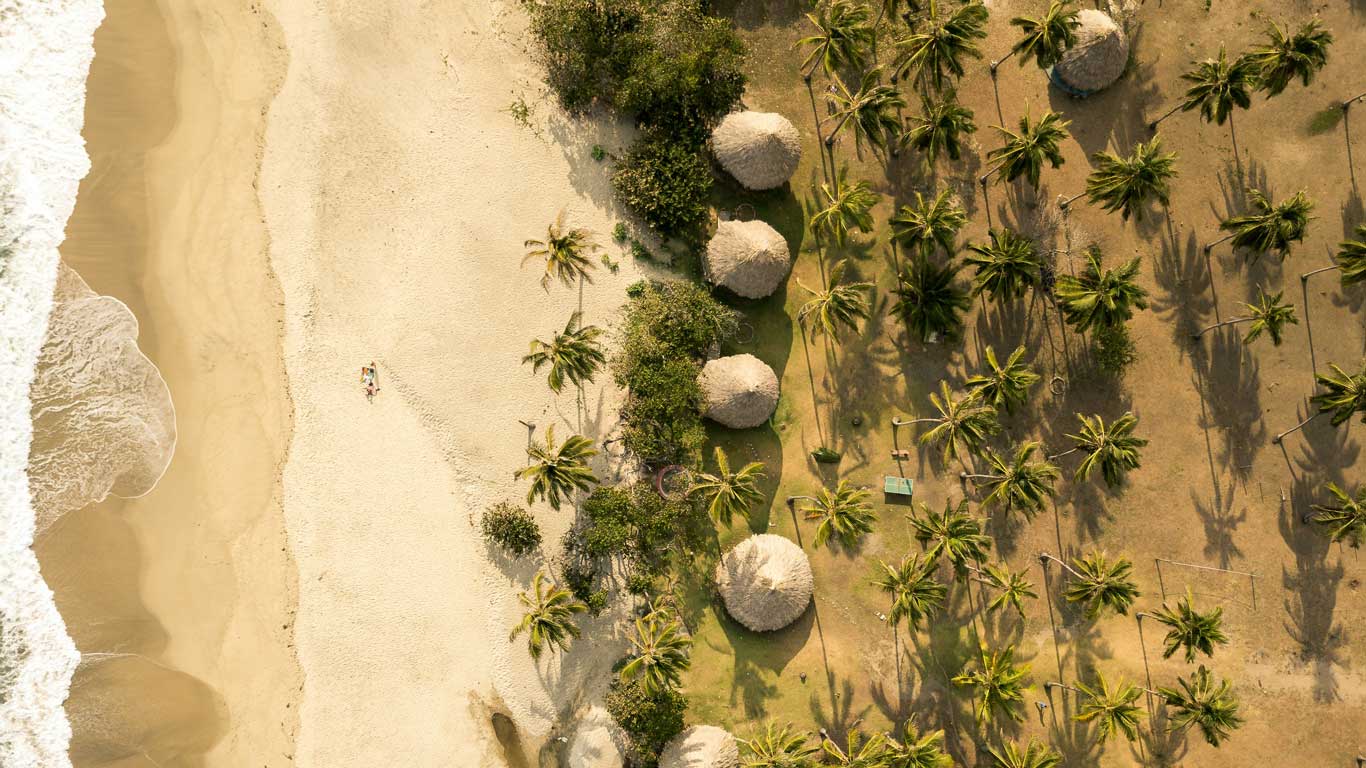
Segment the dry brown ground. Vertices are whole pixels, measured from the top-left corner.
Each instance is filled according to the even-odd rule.
[[[804,2],[724,2],[751,47],[748,107],[784,112],[802,129],[807,156],[790,189],[764,196],[722,192],[722,205],[748,200],[800,250],[792,283],[774,299],[743,306],[756,330],[755,341],[735,348],[757,353],[780,371],[785,395],[773,429],[716,435],[736,460],[758,458],[768,462],[775,505],[754,527],[793,536],[793,521],[780,500],[843,477],[874,487],[899,468],[889,460],[892,415],[924,412],[927,392],[943,378],[957,385],[975,368],[986,343],[1004,352],[1024,343],[1041,373],[1066,377],[1063,395],[1039,388],[1028,411],[1009,420],[1001,446],[1035,438],[1057,451],[1080,411],[1112,418],[1132,409],[1151,443],[1122,493],[1070,481],[1075,464],[1064,458],[1057,511],[1018,525],[994,516],[988,527],[1011,566],[1028,569],[1043,593],[1036,553],[1105,550],[1134,560],[1144,611],[1189,588],[1203,605],[1224,605],[1231,642],[1209,665],[1234,682],[1248,722],[1220,751],[1197,737],[1159,739],[1172,764],[1194,766],[1269,764],[1348,766],[1366,750],[1366,611],[1360,586],[1366,565],[1357,551],[1334,546],[1301,520],[1327,480],[1355,487],[1362,478],[1361,427],[1316,422],[1278,448],[1270,439],[1304,415],[1314,372],[1332,361],[1351,368],[1363,357],[1362,291],[1342,292],[1332,274],[1317,275],[1302,294],[1298,273],[1327,263],[1329,250],[1365,218],[1350,158],[1349,133],[1361,116],[1312,135],[1309,123],[1332,102],[1366,90],[1361,67],[1366,4],[1356,0],[1314,3],[1216,0],[1208,13],[1199,0],[1151,0],[1140,10],[1133,63],[1123,80],[1104,93],[1080,102],[1051,89],[1038,69],[1006,63],[994,90],[985,61],[973,64],[959,91],[981,125],[971,155],[928,178],[913,159],[856,162],[850,141],[836,147],[836,156],[883,193],[878,232],[846,250],[861,276],[878,283],[877,320],[837,349],[833,367],[819,342],[806,351],[792,319],[805,296],[794,280],[817,284],[819,255],[803,230],[801,208],[819,168],[811,105],[790,46],[805,31]],[[1095,151],[1121,152],[1147,137],[1146,118],[1163,112],[1182,91],[1179,74],[1226,43],[1233,54],[1259,41],[1265,14],[1299,23],[1317,12],[1337,37],[1329,66],[1314,83],[1236,113],[1237,155],[1228,128],[1203,123],[1191,112],[1162,125],[1164,143],[1180,154],[1172,206],[1137,225],[1079,204],[1065,222],[1073,247],[1099,242],[1111,263],[1138,253],[1153,306],[1130,323],[1139,358],[1119,383],[1090,372],[1084,339],[1021,307],[974,306],[962,342],[923,346],[887,313],[893,278],[884,222],[913,192],[948,184],[961,195],[972,217],[964,239],[983,238],[989,219],[1040,230],[1039,221],[1056,221],[1056,197],[1081,191]],[[741,630],[698,596],[694,669],[687,683],[694,721],[722,723],[743,735],[767,719],[842,733],[907,719],[948,731],[955,756],[970,765],[975,751],[967,696],[942,682],[969,651],[967,610],[959,592],[928,635],[895,641],[876,615],[887,603],[870,583],[876,562],[919,550],[903,523],[908,507],[879,504],[879,531],[856,553],[811,552],[817,587],[816,609],[790,629],[762,638]],[[1033,669],[1025,722],[1004,735],[1046,737],[1075,765],[1134,765],[1138,751],[1118,743],[1095,748],[1088,728],[1068,722],[1069,702],[1055,694],[1046,716],[1038,715],[1043,681],[1089,679],[1093,670],[1140,683],[1144,674],[1135,619],[1116,616],[1091,625],[1061,604],[1056,576],[1050,594],[1059,625],[1056,655],[1047,606],[1036,600],[1026,622],[989,623],[989,644],[1014,643]],[[1201,250],[1223,218],[1241,210],[1249,184],[1280,198],[1304,187],[1318,206],[1310,234],[1283,266],[1268,258],[1249,267],[1226,247],[1214,249],[1212,279]],[[1058,109],[1072,122],[1064,167],[1046,171],[1037,205],[997,185],[984,197],[975,183],[985,152],[1000,142],[990,125]],[[1190,330],[1236,313],[1260,286],[1287,292],[1303,319],[1279,348],[1263,339],[1245,348],[1234,332],[1191,343]],[[917,479],[917,498],[937,508],[963,494],[955,472],[915,450],[903,472]],[[1014,38],[1009,16],[1042,10],[1043,0],[996,0],[984,52],[1004,55]],[[1146,637],[1155,685],[1169,684],[1192,668],[1160,658],[1160,632],[1150,625]],[[819,430],[830,430],[845,458],[836,471],[813,464],[807,453],[822,442]],[[1256,573],[1255,609],[1250,579],[1165,565],[1158,584],[1157,557]],[[800,533],[809,552],[813,528],[803,521]],[[748,532],[735,529],[722,539],[727,546]]]

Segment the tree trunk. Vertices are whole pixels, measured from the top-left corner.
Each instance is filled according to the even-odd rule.
[[[1063,211],[1067,211],[1070,207],[1072,203],[1086,195],[1085,191],[1074,196],[1060,200],[1059,206]]]
[[[813,113],[814,123],[819,146],[823,147],[825,143],[821,127],[821,121],[817,107],[813,88],[811,82],[811,76],[808,74],[803,77],[807,88]],[[824,151],[821,151],[820,161],[821,163],[822,174],[827,184],[831,182],[831,176],[827,169]]]
[[[1043,571],[1045,583],[1045,592],[1043,596],[1048,609],[1053,642],[1059,678],[1064,676],[1063,668],[1057,636],[1057,627],[1051,597],[1051,583],[1049,571],[1046,562],[1041,557],[1041,567]]]
[[[809,344],[805,328],[799,324],[799,327],[803,342],[804,352],[808,366],[808,373],[809,383],[811,387],[811,394],[813,401],[813,417],[815,420],[822,446],[826,444],[824,432],[822,429],[819,414],[819,406],[816,392],[816,388],[809,350]]]
[[[1317,411],[1295,426],[1290,429],[1276,435],[1273,439],[1273,444],[1279,444],[1283,439],[1286,436],[1300,430],[1323,413],[1325,411]]]
[[[1354,103],[1366,97],[1366,93],[1363,93],[1356,96],[1346,100],[1342,104],[1342,109],[1345,111]]]
[[[1047,456],[1047,460],[1052,461],[1056,459],[1061,458],[1081,450],[1079,447],[1074,447],[1058,453]]]
[[[1237,236],[1237,232],[1233,232],[1226,235],[1204,246],[1204,249],[1207,254],[1216,246],[1221,244]],[[1211,272],[1211,279],[1213,282],[1213,276]]]
[[[1012,47],[1012,50],[1005,56],[1000,59],[990,62],[990,72],[992,77],[995,78],[997,74],[997,70],[999,66],[1015,56],[1018,51]]]
[[[1146,644],[1144,638],[1142,619],[1149,615],[1139,611],[1136,615],[1140,641],[1140,646],[1145,670],[1146,684],[1146,695],[1149,717],[1150,729],[1154,716],[1154,710],[1152,698],[1152,682],[1148,657],[1146,650]]]
[[[1192,335],[1192,339],[1198,340],[1206,333],[1212,330],[1222,327],[1250,321],[1256,319],[1251,317],[1240,317],[1214,323],[1208,326],[1196,333]]]
[[[1148,126],[1150,131],[1156,131],[1159,124],[1174,114],[1182,108],[1183,104],[1177,104],[1177,105],[1157,119],[1149,123]]]
[[[1302,274],[1300,276],[1302,283],[1307,282],[1309,277],[1324,272],[1338,269],[1338,266],[1336,264],[1318,268]]]

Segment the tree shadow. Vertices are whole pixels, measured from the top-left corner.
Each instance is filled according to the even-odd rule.
[[[1069,690],[1049,687],[1047,694],[1050,714],[1049,739],[1051,743],[1063,757],[1063,764],[1069,766],[1090,766],[1097,765],[1103,750],[1097,739],[1097,725],[1089,722],[1078,722],[1074,718],[1079,708],[1077,700],[1079,695]]]
[[[767,702],[778,694],[777,684],[766,681],[760,671],[767,671],[778,677],[809,641],[815,622],[815,608],[809,608],[792,624],[773,632],[757,633],[744,627],[730,617],[719,600],[714,600],[712,607],[718,624],[726,636],[729,646],[733,651],[733,672],[729,703],[733,707],[739,702],[747,718],[759,719],[767,715]]]
[[[1222,437],[1219,461],[1240,478],[1246,478],[1257,453],[1265,443],[1267,432],[1260,403],[1260,365],[1235,328],[1228,327],[1211,331],[1192,354],[1194,383],[1202,398],[1201,429],[1217,429]],[[1211,457],[1211,470],[1213,478],[1218,475]]]
[[[1238,527],[1249,518],[1245,508],[1235,514],[1233,508],[1237,482],[1231,478],[1220,494],[1217,480],[1215,481],[1216,493],[1207,503],[1191,488],[1190,495],[1192,505],[1203,523],[1206,543],[1202,553],[1216,560],[1221,568],[1230,568],[1234,558],[1241,558],[1245,555],[1233,539]]]
[[[1154,278],[1159,292],[1152,296],[1151,308],[1154,313],[1170,322],[1172,337],[1181,356],[1185,358],[1190,348],[1186,342],[1192,335],[1200,330],[1202,319],[1215,311],[1215,305],[1211,292],[1211,275],[1194,231],[1187,234],[1184,244],[1178,242],[1175,232],[1171,230],[1169,218],[1168,237],[1161,242],[1161,250],[1154,261]]]

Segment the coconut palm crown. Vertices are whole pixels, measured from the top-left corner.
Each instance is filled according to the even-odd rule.
[[[1159,687],[1158,693],[1172,712],[1169,716],[1167,728],[1174,731],[1194,726],[1198,728],[1208,743],[1217,747],[1245,722],[1238,714],[1239,703],[1232,693],[1232,686],[1226,679],[1216,683],[1208,669],[1201,665],[1190,679],[1178,678],[1178,687]]]
[[[1250,213],[1229,218],[1220,224],[1220,229],[1232,234],[1232,243],[1234,247],[1248,250],[1251,254],[1250,259],[1254,260],[1262,254],[1273,253],[1282,261],[1290,254],[1292,244],[1303,240],[1309,223],[1315,218],[1311,215],[1314,205],[1303,190],[1275,205],[1261,190],[1248,189],[1248,198],[1252,209]]]
[[[1115,735],[1121,735],[1131,742],[1137,739],[1141,709],[1135,702],[1143,695],[1143,689],[1122,681],[1112,685],[1097,671],[1095,684],[1078,683],[1077,687],[1082,695],[1078,710],[1074,717],[1077,722],[1096,724],[1096,740],[1103,744]]]
[[[1362,422],[1366,424],[1366,361],[1363,361],[1361,370],[1354,374],[1349,374],[1334,363],[1329,363],[1329,373],[1315,375],[1316,381],[1324,391],[1311,397],[1311,402],[1316,405],[1321,413],[1332,413],[1331,422],[1333,426],[1339,426],[1357,413],[1362,414]]]
[[[1335,500],[1327,504],[1312,504],[1314,514],[1311,520],[1327,529],[1333,542],[1338,543],[1345,543],[1354,548],[1359,548],[1366,540],[1366,485],[1359,489],[1353,497],[1334,483],[1330,482],[1326,485],[1326,489]]]
[[[1015,742],[1005,741],[1000,746],[988,749],[993,761],[992,768],[1057,768],[1062,765],[1062,756],[1046,744],[1032,737],[1022,750]]]
[[[1018,16],[1011,19],[1010,24],[1020,29],[1022,37],[1011,48],[1011,55],[1020,55],[1019,64],[1022,68],[1031,57],[1040,69],[1046,69],[1058,63],[1065,52],[1076,43],[1076,31],[1080,25],[1078,10],[1070,6],[1070,0],[1052,0],[1043,17]]]
[[[765,476],[763,463],[757,461],[746,464],[737,471],[732,471],[727,454],[720,446],[715,446],[714,453],[717,469],[716,474],[698,473],[688,491],[689,495],[700,498],[706,506],[707,514],[715,524],[729,526],[736,514],[748,520],[752,508],[763,501],[763,494],[757,485]]]
[[[879,576],[873,583],[890,596],[892,601],[887,620],[894,626],[899,625],[902,620],[906,620],[912,629],[918,629],[923,621],[934,616],[942,604],[947,594],[947,587],[934,579],[935,560],[925,555],[906,555],[897,566],[878,560]]]
[[[607,361],[598,340],[605,332],[596,326],[581,326],[581,313],[576,312],[571,315],[563,331],[559,333],[548,343],[536,339],[531,342],[529,354],[522,358],[523,364],[531,364],[534,372],[539,372],[542,367],[549,366],[548,385],[552,391],[559,393],[566,382],[579,386],[592,382],[599,367]]]
[[[820,290],[813,290],[797,279],[798,286],[814,296],[799,309],[797,317],[803,328],[812,328],[814,332],[837,339],[842,329],[856,329],[859,321],[868,319],[870,311],[868,292],[874,285],[869,282],[841,283],[848,265],[846,260],[841,260],[830,269],[827,284]]]
[[[1249,53],[1249,58],[1257,68],[1259,88],[1270,98],[1279,94],[1295,79],[1299,79],[1304,87],[1310,85],[1314,77],[1327,64],[1328,50],[1334,39],[1332,33],[1322,28],[1318,19],[1311,19],[1292,35],[1288,24],[1283,28],[1273,22],[1268,25],[1266,43]]]
[[[984,402],[1001,411],[1012,413],[1016,407],[1028,402],[1030,389],[1041,379],[1023,359],[1025,352],[1025,346],[1016,347],[1003,366],[998,360],[994,348],[988,344],[984,354],[986,370],[967,378],[965,388]]]
[[[523,266],[529,261],[543,260],[545,264],[544,272],[540,280],[541,287],[548,292],[550,281],[557,279],[567,287],[573,287],[577,281],[592,283],[590,272],[594,264],[587,256],[598,248],[589,230],[583,228],[565,229],[563,210],[547,228],[547,236],[545,240],[528,239],[523,243],[528,250],[522,261]]]
[[[986,26],[990,11],[978,0],[972,0],[946,13],[941,13],[942,0],[928,0],[928,14],[912,30],[910,34],[896,43],[897,53],[894,66],[896,76],[901,79],[911,76],[915,77],[926,91],[943,92],[952,80],[964,75],[964,59],[980,59],[982,55],[976,41],[987,38]]]
[[[1080,482],[1088,479],[1098,466],[1108,487],[1114,488],[1121,485],[1126,473],[1140,466],[1140,450],[1147,445],[1148,441],[1133,434],[1139,419],[1130,411],[1107,425],[1100,415],[1088,416],[1077,414],[1080,424],[1079,434],[1066,436],[1074,442],[1074,447],[1085,454],[1076,471],[1074,480]]]
[[[1027,113],[1020,118],[1018,133],[996,125],[1004,140],[1003,146],[987,152],[989,160],[996,163],[994,171],[999,181],[1010,182],[1022,177],[1036,190],[1039,185],[1043,166],[1046,161],[1055,170],[1065,162],[1060,149],[1061,142],[1069,136],[1066,128],[1071,124],[1058,113],[1050,110],[1035,124]]]
[[[1115,327],[1129,320],[1136,309],[1147,309],[1147,292],[1136,284],[1136,279],[1140,266],[1140,257],[1136,256],[1116,269],[1107,269],[1102,266],[1100,248],[1093,246],[1088,250],[1086,266],[1078,276],[1062,275],[1057,278],[1056,294],[1066,320],[1080,333],[1095,327]]]
[[[1248,56],[1240,56],[1232,62],[1228,60],[1225,48],[1221,45],[1218,58],[1205,60],[1180,77],[1192,84],[1184,95],[1181,107],[1182,111],[1198,110],[1203,120],[1222,126],[1229,118],[1235,107],[1245,109],[1250,106],[1250,91],[1256,86],[1258,78],[1258,66]]]
[[[1141,219],[1148,201],[1155,200],[1165,208],[1170,202],[1170,181],[1177,176],[1175,169],[1176,153],[1162,153],[1160,138],[1154,137],[1149,143],[1137,143],[1129,156],[1122,157],[1106,152],[1097,152],[1092,156],[1097,168],[1087,177],[1086,192],[1089,202],[1100,205],[1107,212],[1119,211],[1123,220],[1127,220],[1132,216]]]
[[[1073,577],[1064,593],[1066,601],[1085,606],[1087,617],[1095,619],[1107,608],[1125,616],[1129,608],[1140,593],[1132,578],[1132,563],[1124,557],[1111,560],[1105,552],[1093,552],[1079,559],[1074,559],[1068,570]]]
[[[811,758],[818,750],[808,744],[806,735],[794,730],[790,724],[779,727],[768,721],[762,731],[754,733],[750,738],[738,740],[743,748],[743,768],[808,768],[812,765]]]
[[[867,59],[868,49],[872,43],[875,33],[870,21],[871,17],[870,11],[864,4],[843,0],[832,0],[816,12],[806,14],[806,18],[816,29],[814,34],[798,40],[794,47],[804,47],[808,49],[807,55],[802,64],[803,76],[809,76],[818,65],[830,76],[845,68],[862,69]]]
[[[857,91],[851,91],[839,78],[834,81],[834,91],[826,93],[826,97],[835,110],[829,119],[834,121],[834,127],[826,140],[827,145],[832,144],[838,133],[846,128],[853,132],[857,152],[861,153],[865,144],[877,149],[886,149],[888,140],[899,133],[901,126],[897,110],[905,105],[905,100],[896,88],[881,82],[881,67],[865,72]]]
[[[1029,441],[1020,445],[1008,461],[989,449],[986,455],[991,474],[965,476],[986,486],[990,490],[981,502],[986,506],[1003,506],[1006,510],[1019,511],[1029,517],[1042,508],[1045,501],[1055,495],[1054,483],[1060,474],[1056,466],[1046,460],[1033,460],[1033,454],[1041,448],[1037,441]]]
[[[868,499],[870,495],[868,490],[850,485],[846,479],[841,479],[834,490],[822,488],[808,506],[802,509],[807,519],[819,520],[814,541],[816,547],[823,546],[832,539],[847,547],[856,546],[860,539],[872,531],[872,524],[877,518]]]
[[[585,491],[598,480],[586,462],[597,454],[590,439],[579,435],[573,435],[557,447],[554,440],[554,425],[547,429],[545,444],[534,443],[526,449],[530,465],[514,472],[515,479],[530,478],[532,483],[527,495],[527,503],[532,504],[538,498],[546,500],[557,511],[564,499],[577,491]]]
[[[981,524],[968,513],[969,505],[967,500],[963,499],[956,505],[946,499],[943,513],[936,513],[922,502],[917,502],[919,514],[913,512],[909,519],[914,536],[923,548],[926,557],[936,562],[942,558],[951,564],[956,572],[962,576],[971,564],[985,559],[991,547],[991,537],[982,533]]]
[[[912,719],[906,722],[901,740],[888,736],[889,768],[953,768],[953,759],[943,751],[944,733],[941,729],[921,734]]]
[[[1279,346],[1283,339],[1283,333],[1286,325],[1298,325],[1294,304],[1285,304],[1282,299],[1283,291],[1270,296],[1259,286],[1259,296],[1256,304],[1244,303],[1244,307],[1249,311],[1251,323],[1243,343],[1250,343],[1258,338],[1264,333],[1269,336],[1275,346]]]
[[[847,168],[841,168],[833,184],[822,182],[818,190],[818,196],[825,206],[812,215],[810,225],[813,231],[824,234],[838,245],[846,245],[852,227],[864,233],[872,232],[873,226],[871,210],[880,199],[880,195],[873,191],[867,181],[857,181],[850,184],[847,180]]]
[[[961,314],[971,306],[968,291],[957,285],[956,279],[961,266],[951,260],[942,265],[936,265],[922,255],[914,256],[898,277],[898,283],[894,291],[898,298],[891,309],[908,324],[914,334],[927,341],[936,334],[952,340],[957,337],[962,328]]]
[[[915,191],[915,204],[902,206],[897,214],[891,217],[892,237],[902,246],[927,258],[932,256],[936,247],[950,254],[954,252],[956,236],[967,221],[967,215],[958,200],[946,187],[932,198],[927,198],[919,191]]]
[[[954,684],[974,688],[977,695],[974,705],[974,714],[979,724],[988,725],[998,716],[1003,715],[1014,721],[1022,721],[1024,717],[1017,707],[1023,700],[1023,693],[1027,685],[1029,665],[1016,665],[1013,660],[1014,647],[1009,646],[997,652],[983,650],[975,668],[965,670],[951,679]]]
[[[989,437],[999,431],[1000,427],[995,408],[971,395],[955,398],[947,382],[940,380],[940,391],[929,395],[931,403],[938,415],[929,418],[935,425],[921,434],[920,441],[925,444],[934,444],[940,446],[944,463],[961,460],[960,449],[965,448],[974,456]]]
[[[974,297],[986,291],[994,301],[1017,299],[1036,286],[1040,279],[1041,260],[1034,241],[1008,228],[991,228],[988,243],[969,243],[964,262],[976,269],[973,292]]]
[[[1024,600],[1039,597],[1024,572],[1012,571],[1002,565],[987,565],[981,572],[981,581],[996,590],[995,596],[986,606],[988,613],[993,613],[1007,606],[1012,607],[1021,618],[1025,618]]]
[[[1165,604],[1157,611],[1148,615],[1168,628],[1164,641],[1163,658],[1170,658],[1179,650],[1184,652],[1185,661],[1192,664],[1198,652],[1212,657],[1216,646],[1227,644],[1229,639],[1222,629],[1222,608],[1216,607],[1202,613],[1192,606],[1192,595],[1189,591],[1178,602],[1174,609]]]
[[[587,606],[574,598],[571,592],[546,581],[544,572],[538,571],[533,578],[531,591],[519,593],[519,600],[527,610],[520,622],[513,628],[509,636],[509,642],[525,632],[528,636],[528,649],[533,659],[539,659],[544,649],[548,646],[553,652],[567,649],[572,639],[580,636],[580,630],[573,621],[573,615],[587,610]]]
[[[682,673],[690,667],[690,652],[693,642],[684,631],[678,619],[658,607],[648,614],[635,620],[633,633],[630,638],[631,647],[627,661],[620,670],[620,678],[625,681],[638,680],[646,692],[653,693],[679,687]]]
[[[911,117],[907,126],[900,136],[900,147],[913,148],[923,153],[928,162],[933,164],[942,152],[952,161],[960,160],[964,137],[977,131],[973,110],[958,102],[954,91],[950,90],[938,98],[922,97],[922,109],[920,113]]]

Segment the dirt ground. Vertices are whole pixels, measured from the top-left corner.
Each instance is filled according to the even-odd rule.
[[[1262,763],[1349,768],[1366,743],[1366,603],[1360,586],[1366,567],[1360,552],[1334,545],[1302,519],[1329,480],[1354,489],[1362,481],[1361,425],[1334,428],[1323,418],[1277,447],[1270,438],[1305,415],[1314,373],[1332,361],[1351,369],[1363,358],[1362,290],[1343,292],[1333,274],[1317,275],[1302,292],[1298,274],[1325,264],[1341,237],[1365,219],[1352,158],[1351,133],[1366,116],[1366,106],[1335,122],[1326,107],[1366,89],[1359,52],[1366,46],[1366,4],[1358,0],[1212,0],[1150,0],[1136,13],[1131,67],[1116,85],[1084,101],[1052,89],[1038,68],[1007,62],[994,86],[985,60],[971,63],[958,95],[975,112],[980,129],[961,163],[942,161],[931,176],[914,156],[857,161],[851,140],[836,145],[835,157],[882,193],[877,231],[824,258],[849,258],[861,278],[876,282],[875,320],[829,352],[819,338],[805,347],[794,318],[806,295],[795,283],[819,284],[819,254],[802,221],[819,168],[812,107],[791,43],[807,33],[806,2],[718,2],[735,19],[751,49],[746,107],[784,113],[803,131],[805,158],[790,188],[766,194],[718,191],[722,209],[746,202],[787,236],[798,259],[787,288],[766,301],[742,304],[754,338],[730,350],[754,352],[780,372],[784,395],[770,428],[714,435],[736,461],[759,459],[768,464],[773,504],[751,527],[799,539],[810,554],[816,582],[815,608],[787,630],[756,636],[727,619],[701,587],[694,592],[690,620],[698,639],[687,684],[692,721],[720,724],[743,736],[767,720],[830,731],[840,742],[851,729],[883,729],[913,717],[922,727],[943,728],[958,762],[972,765],[977,742],[968,695],[945,682],[973,652],[969,609],[959,586],[928,632],[896,636],[879,617],[889,604],[871,582],[877,562],[920,551],[904,521],[911,507],[883,502],[882,475],[901,473],[916,480],[916,498],[936,509],[965,494],[956,473],[916,446],[909,427],[896,438],[913,456],[899,467],[891,458],[893,416],[925,415],[929,392],[943,378],[958,388],[991,343],[1003,355],[1022,343],[1044,379],[1027,410],[1006,421],[998,451],[1030,438],[1061,451],[1078,412],[1113,418],[1132,409],[1150,443],[1126,487],[1113,495],[1098,481],[1073,483],[1074,457],[1063,458],[1057,507],[1026,523],[997,513],[987,521],[1002,556],[1014,569],[1026,569],[1043,599],[1031,602],[1027,620],[988,621],[984,633],[989,647],[1012,642],[1032,670],[1024,723],[993,732],[985,739],[1042,737],[1062,751],[1069,766],[1138,765],[1143,754],[1165,755],[1165,764],[1218,767]],[[1138,254],[1152,305],[1130,323],[1138,358],[1118,382],[1095,371],[1084,340],[1035,307],[974,303],[961,342],[923,345],[889,311],[894,276],[886,222],[896,205],[945,185],[959,193],[972,218],[961,239],[978,242],[992,223],[1007,222],[1078,258],[1082,246],[1099,243],[1109,265]],[[1145,680],[1138,625],[1132,615],[1089,622],[1063,602],[1056,568],[1045,585],[1036,554],[1076,555],[1096,549],[1129,557],[1143,593],[1135,609],[1150,610],[1190,588],[1200,606],[1223,605],[1230,642],[1208,666],[1234,683],[1247,723],[1218,751],[1193,734],[1094,746],[1092,728],[1068,720],[1074,702],[1042,687],[1048,680]],[[1317,13],[1336,37],[1327,69],[1307,88],[1298,84],[1235,115],[1237,155],[1230,127],[1202,123],[1196,113],[1178,114],[1160,127],[1165,147],[1180,153],[1172,205],[1136,224],[1078,202],[1063,220],[1055,200],[1081,192],[1096,151],[1126,153],[1183,91],[1180,74],[1227,43],[1231,55],[1260,42],[1266,17],[1301,23]],[[1249,185],[1279,199],[1303,188],[1316,203],[1316,221],[1284,266],[1267,257],[1249,266],[1226,246],[1214,248],[1209,271],[1201,246],[1218,236],[1218,221],[1243,209]],[[990,126],[1049,109],[1072,121],[1063,168],[1045,170],[1038,198],[995,184],[984,194],[974,181],[999,136]],[[812,549],[813,523],[796,524],[782,500],[838,478],[873,487],[880,522],[859,552]],[[1237,329],[1191,342],[1191,330],[1238,313],[1261,285],[1294,301],[1301,320],[1279,348],[1264,339],[1244,347]],[[1006,54],[1015,36],[1009,17],[1043,10],[1044,0],[995,0],[984,52],[988,59]],[[1149,621],[1145,638],[1154,685],[1169,685],[1195,668],[1178,658],[1162,661],[1160,629]],[[808,453],[826,441],[845,454],[838,467],[816,465]],[[1254,577],[1200,570],[1159,560],[1231,569]],[[726,548],[750,532],[739,524],[721,538]]]

